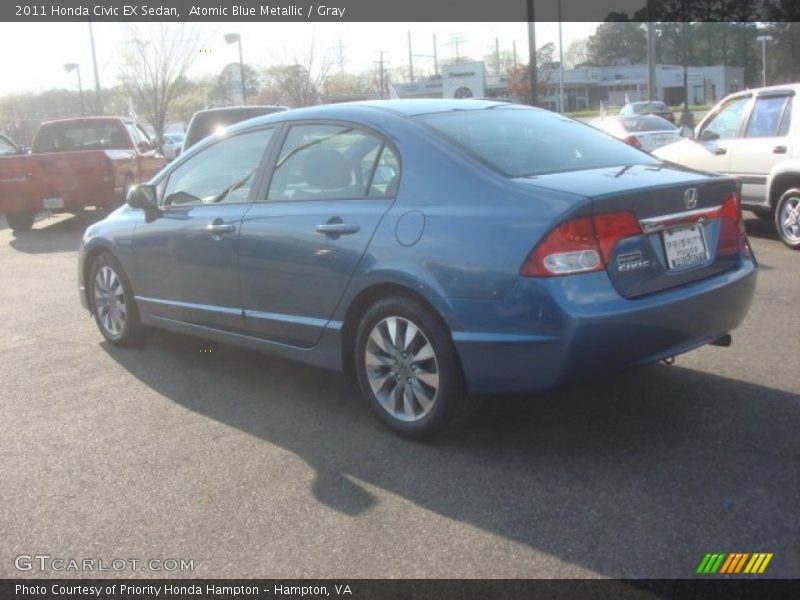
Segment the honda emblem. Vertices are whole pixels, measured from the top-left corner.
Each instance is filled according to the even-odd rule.
[[[690,210],[696,208],[698,200],[698,192],[697,188],[688,188],[684,193],[684,204],[686,209]]]

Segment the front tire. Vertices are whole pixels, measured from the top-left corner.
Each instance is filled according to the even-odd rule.
[[[401,296],[393,296],[376,302],[365,312],[358,329],[355,346],[355,366],[361,391],[378,418],[388,427],[402,436],[419,439],[432,435],[443,428],[451,419],[459,406],[465,406],[465,388],[460,364],[449,331],[432,313],[412,298]]]
[[[123,346],[135,345],[143,340],[144,328],[141,322],[131,286],[119,262],[110,253],[102,253],[94,262],[90,271],[89,288],[89,298],[96,323],[104,337],[113,344]]]
[[[775,213],[775,224],[777,232],[784,244],[791,248],[796,250],[800,249],[800,188],[793,188],[786,191],[780,198],[776,206]]]
[[[27,212],[23,213],[6,213],[6,220],[10,228],[15,232],[22,232],[31,230],[35,220],[35,214],[32,212]]]

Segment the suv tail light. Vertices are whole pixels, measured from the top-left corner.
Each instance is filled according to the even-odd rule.
[[[634,214],[627,212],[597,214],[593,217],[579,217],[560,224],[541,241],[527,257],[520,269],[520,274],[524,276],[555,276],[604,270],[616,244],[621,239],[640,234],[641,228]]]
[[[738,193],[733,193],[726,200],[713,216],[720,218],[720,232],[718,246],[718,253],[723,254],[730,254],[740,252],[740,251],[749,256],[750,252],[740,206],[740,197]]]

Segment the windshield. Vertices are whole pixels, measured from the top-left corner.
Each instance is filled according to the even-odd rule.
[[[656,159],[614,138],[608,136],[589,126],[547,111],[509,107],[502,108],[435,113],[417,117],[453,143],[496,170],[510,177],[534,176],[547,173],[639,164],[661,164]]]

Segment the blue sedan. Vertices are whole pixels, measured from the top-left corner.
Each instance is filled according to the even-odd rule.
[[[542,110],[496,102],[469,100],[419,100],[354,103],[286,111],[246,121],[202,141],[129,195],[127,205],[87,229],[80,250],[79,281],[81,302],[92,313],[103,336],[113,344],[134,344],[149,325],[245,347],[327,368],[353,372],[374,413],[395,432],[416,438],[434,433],[462,408],[467,393],[510,393],[542,390],[572,380],[670,357],[709,343],[727,344],[749,309],[756,281],[756,265],[743,226],[735,180],[668,164],[576,121]]]

